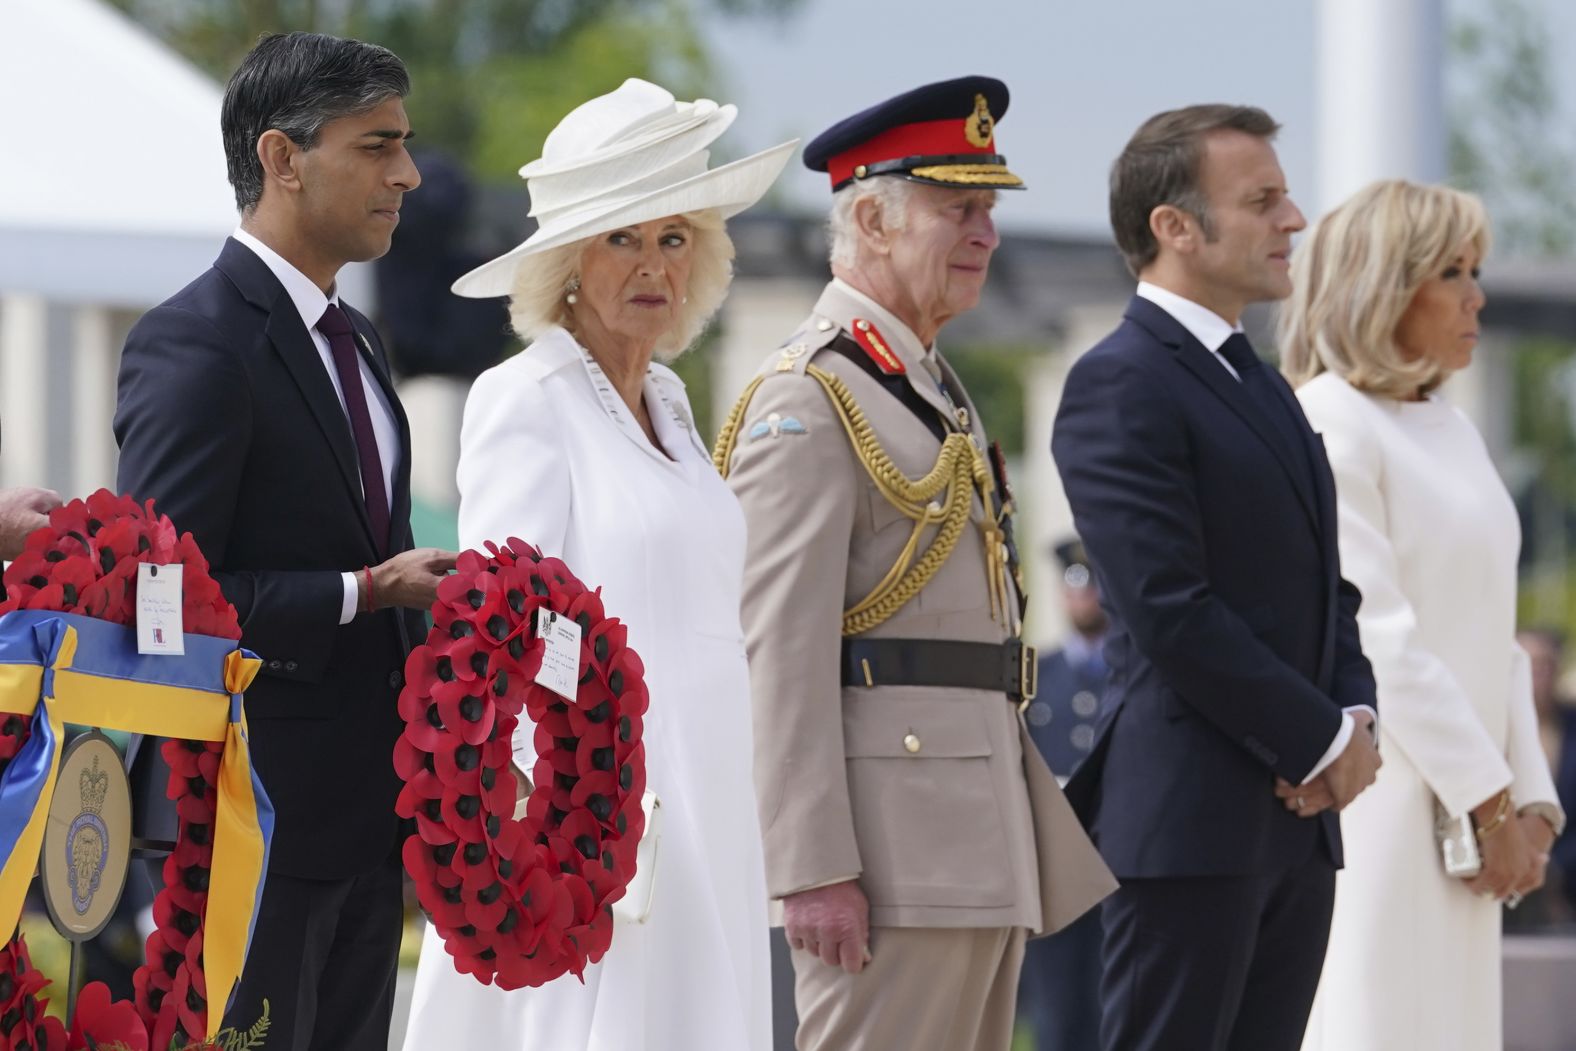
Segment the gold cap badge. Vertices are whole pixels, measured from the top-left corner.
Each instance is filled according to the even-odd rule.
[[[994,119],[991,115],[985,95],[978,92],[975,97],[975,109],[965,120],[964,134],[968,142],[974,146],[982,149],[991,147],[993,139]]]

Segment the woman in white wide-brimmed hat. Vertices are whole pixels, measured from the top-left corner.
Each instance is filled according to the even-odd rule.
[[[629,643],[644,660],[651,703],[644,725],[648,786],[661,803],[660,835],[645,922],[616,919],[612,947],[577,983],[571,975],[536,989],[503,992],[457,972],[433,929],[426,931],[405,1045],[407,1051],[478,1047],[543,1051],[768,1051],[771,1045],[767,897],[753,788],[749,682],[739,612],[745,542],[743,516],[697,435],[683,384],[665,364],[692,343],[725,298],[734,254],[723,221],[761,198],[786,163],[794,141],[708,171],[707,147],[733,122],[736,110],[707,100],[680,102],[657,85],[633,79],[572,111],[545,140],[542,158],[523,167],[539,228],[524,244],[457,280],[453,291],[473,298],[508,294],[513,325],[530,347],[479,377],[465,406],[458,473],[460,542],[467,549],[517,536],[564,560],[590,586],[600,585],[606,610],[627,623]],[[532,726],[523,718],[514,745],[519,769],[533,768]]]

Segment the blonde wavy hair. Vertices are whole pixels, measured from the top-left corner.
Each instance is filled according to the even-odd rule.
[[[1389,180],[1370,184],[1318,221],[1294,253],[1291,266],[1292,294],[1281,307],[1277,324],[1282,372],[1295,388],[1327,370],[1345,378],[1355,389],[1402,400],[1435,389],[1449,375],[1431,359],[1405,360],[1395,339],[1396,328],[1420,287],[1448,267],[1468,244],[1485,257],[1491,241],[1484,205],[1475,196],[1444,186]]]
[[[681,304],[676,326],[657,345],[654,356],[661,361],[673,360],[691,346],[705,329],[724,301],[732,279],[735,249],[721,216],[715,209],[680,215],[689,225],[692,239],[692,259],[685,304]],[[569,328],[572,319],[566,297],[580,269],[580,260],[588,244],[612,231],[601,231],[584,239],[523,258],[515,268],[509,303],[511,326],[524,341],[531,342],[553,327]]]

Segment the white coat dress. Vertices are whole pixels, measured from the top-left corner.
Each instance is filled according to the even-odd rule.
[[[1443,871],[1433,832],[1435,797],[1457,816],[1509,786],[1517,805],[1558,802],[1538,736],[1527,656],[1514,641],[1520,530],[1515,508],[1473,424],[1437,393],[1418,403],[1367,394],[1326,372],[1297,390],[1311,425],[1322,435],[1336,480],[1342,573],[1360,589],[1359,633],[1377,678],[1382,765],[1375,783],[1342,813],[1346,866],[1338,878],[1331,939],[1303,1051],[1495,1051],[1502,1047],[1500,903],[1478,897]]]
[[[627,623],[629,643],[644,660],[651,703],[643,726],[649,784],[663,810],[650,918],[644,925],[617,924],[609,953],[579,981],[569,974],[540,988],[504,992],[457,973],[430,926],[423,941],[405,1050],[427,1051],[485,1048],[495,1051],[769,1051],[771,1043],[767,899],[752,776],[752,733],[748,670],[739,612],[745,541],[743,514],[696,435],[682,381],[663,364],[649,367],[644,399],[662,448],[653,447],[607,380],[567,332],[554,328],[526,350],[478,377],[465,407],[458,472],[460,544],[466,549],[516,536],[563,560],[587,586],[600,586],[606,612]],[[529,772],[534,762],[529,721],[523,720],[515,739],[516,760]]]

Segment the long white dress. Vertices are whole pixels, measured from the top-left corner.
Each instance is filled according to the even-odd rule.
[[[1558,803],[1537,732],[1527,656],[1514,641],[1519,524],[1514,507],[1472,422],[1436,394],[1418,403],[1365,394],[1326,372],[1296,392],[1314,429],[1322,434],[1336,479],[1342,572],[1363,594],[1358,620],[1364,652],[1372,662],[1378,686],[1382,767],[1374,784],[1341,814],[1347,865],[1338,878],[1331,939],[1303,1051],[1495,1051],[1502,1047],[1500,904],[1477,897],[1443,870],[1433,833],[1435,797],[1457,816],[1508,786],[1517,804]]]
[[[651,914],[645,925],[618,924],[605,959],[586,970],[583,986],[571,974],[538,988],[504,992],[457,973],[430,926],[424,938],[405,1050],[454,1051],[476,1048],[542,1051],[769,1051],[771,1043],[767,898],[761,841],[753,790],[749,681],[739,612],[745,541],[743,514],[694,431],[683,385],[669,368],[652,364],[644,395],[662,450],[653,447],[604,377],[566,331],[555,330],[477,380],[465,408],[458,473],[462,548],[517,536],[560,558],[589,586],[601,586],[606,611],[628,624],[629,643],[643,659],[651,701],[644,728],[649,786],[661,801],[663,816]],[[524,770],[533,765],[530,724],[523,720],[514,748]]]

